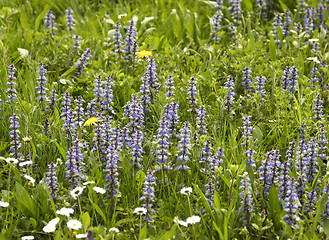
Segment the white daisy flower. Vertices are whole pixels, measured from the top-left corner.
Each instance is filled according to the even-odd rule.
[[[5,208],[9,206],[9,203],[8,202],[0,201],[0,206]]]
[[[25,142],[30,142],[32,138],[33,137],[24,137],[23,140]]]
[[[92,188],[94,189],[93,190],[97,192],[98,193],[103,194],[107,191],[104,189],[96,186]]]
[[[70,191],[70,195],[74,198],[75,198],[82,194],[84,188],[82,187],[78,187],[74,188],[74,189]]]
[[[23,161],[25,162],[20,162],[19,165],[21,167],[28,165],[32,165],[32,161]]]
[[[114,228],[110,228],[109,231],[109,232],[113,232],[118,233],[120,232],[117,228],[113,227]]]
[[[138,207],[136,208],[135,209],[133,213],[140,215],[145,215],[147,213],[147,209],[145,208]]]
[[[174,222],[175,223],[183,226],[186,227],[188,226],[188,223],[184,221],[179,220],[178,217],[175,217]]]
[[[84,182],[83,185],[85,186],[91,184],[95,184],[95,182],[93,181],[87,181],[89,182]]]
[[[20,238],[23,240],[33,240],[34,238],[34,236],[24,236]]]
[[[57,224],[60,220],[60,218],[56,217],[58,218],[55,218],[50,221],[49,222],[47,225],[51,225],[56,226]]]
[[[126,17],[127,15],[127,13],[122,14],[118,15],[118,18],[121,19],[122,17]]]
[[[87,238],[87,234],[77,234],[75,237],[75,238],[80,239]]]
[[[62,209],[56,211],[57,214],[69,217],[71,213],[72,214],[74,213],[74,209],[70,208],[66,208],[65,207],[61,208]]]
[[[14,158],[7,158],[5,161],[8,163],[17,164],[18,162],[18,160]]]
[[[44,232],[46,233],[50,233],[55,231],[56,230],[56,226],[54,225],[48,225],[50,224],[46,225],[43,229]]]
[[[185,187],[181,189],[180,192],[181,194],[186,195],[190,195],[192,192],[192,188],[190,187]]]
[[[80,221],[76,220],[69,220],[67,223],[67,227],[74,230],[78,230],[82,227],[82,223]]]
[[[26,175],[24,175],[24,178],[28,180],[33,184],[35,183],[35,179],[33,177]]]
[[[201,218],[198,216],[194,216],[187,218],[186,222],[189,224],[194,224],[200,222]]]

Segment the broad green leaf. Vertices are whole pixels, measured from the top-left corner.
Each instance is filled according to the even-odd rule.
[[[33,30],[38,31],[38,26],[39,28],[40,23],[43,19],[46,14],[50,9],[50,6],[48,5],[46,5],[44,9],[38,16],[35,21],[35,29]]]
[[[93,206],[97,212],[102,218],[105,223],[107,223],[107,220],[105,215],[101,209],[100,210],[99,206],[94,203],[93,202]]]
[[[214,222],[215,220],[213,213],[207,200],[203,193],[200,189],[196,184],[193,184],[194,188],[194,190],[195,188],[198,194],[201,198],[202,204],[206,210],[208,214],[210,214],[211,217]]]
[[[316,232],[315,231],[318,225],[320,218],[320,216],[323,212],[325,207],[328,200],[328,194],[324,193],[326,194],[323,194],[318,203],[319,204],[317,208],[316,209],[316,214],[313,220],[312,221],[313,223],[312,228],[312,232]]]
[[[276,61],[276,45],[273,37],[271,37],[270,40],[269,46],[270,56],[272,61]]]
[[[172,239],[176,234],[177,225],[176,224],[172,226],[171,229],[162,235],[159,240],[165,240]]]
[[[147,224],[145,224],[143,228],[141,230],[139,234],[139,240],[143,240],[147,238]]]
[[[15,188],[15,195],[17,203],[17,208],[24,214],[28,216],[32,216],[35,219],[39,219],[39,212],[36,204],[24,187],[17,182],[16,181]]]
[[[57,148],[61,154],[64,160],[65,158],[66,160],[66,153],[63,147],[61,147],[55,140],[55,143],[57,147]]]
[[[124,218],[126,219],[122,219],[120,220],[115,223],[115,227],[119,227],[120,225],[128,223],[133,222],[136,220],[132,218]]]
[[[88,212],[86,212],[82,215],[82,219],[81,220],[83,225],[84,231],[85,232],[86,232],[90,224],[90,216]]]
[[[329,219],[324,219],[323,224],[323,229],[324,231],[328,238],[329,236]]]

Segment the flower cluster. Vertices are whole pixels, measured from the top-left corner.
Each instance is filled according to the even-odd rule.
[[[124,107],[125,111],[125,115],[129,118],[130,122],[130,123],[127,125],[131,127],[131,132],[135,132],[136,130],[141,129],[143,128],[144,118],[144,114],[142,104],[136,95],[133,95],[131,101],[127,103]]]
[[[47,104],[48,105],[46,109],[47,114],[49,112],[53,112],[55,108],[57,105],[57,99],[58,95],[56,93],[56,89],[52,89],[50,92],[50,96],[48,101]]]
[[[225,83],[224,88],[225,89],[227,89],[227,94],[225,100],[225,105],[224,110],[228,112],[229,114],[233,114],[233,107],[235,98],[233,97],[236,95],[235,92],[235,84],[233,78],[230,76]]]
[[[166,117],[162,117],[160,121],[159,122],[160,125],[157,131],[159,133],[156,135],[157,143],[156,152],[155,154],[158,161],[160,163],[164,165],[167,162],[169,153],[168,151],[169,147],[169,123]]]
[[[311,81],[310,79],[311,84],[311,88],[314,88],[316,86],[318,87],[318,85],[316,85],[319,81],[318,74],[318,68],[315,66],[314,66],[311,71]]]
[[[15,65],[11,65],[9,66],[8,67],[8,71],[9,73],[8,82],[5,84],[9,87],[4,91],[6,91],[8,95],[7,100],[8,103],[13,104],[15,101],[17,97],[17,92],[15,88],[16,84],[17,85],[15,81],[16,80],[16,76],[15,78],[14,74],[17,69],[13,66]]]
[[[118,125],[112,128],[111,129],[110,142],[114,144],[114,148],[115,150],[120,151],[122,149],[123,145],[122,131],[121,130],[119,126]],[[109,124],[109,118],[107,115],[106,118],[104,122],[107,124]],[[109,128],[109,127],[110,126],[106,127]]]
[[[321,123],[320,125],[320,129],[318,133],[318,137],[319,151],[319,158],[323,161],[327,160],[327,154],[326,156],[327,146],[328,140],[326,136],[327,135],[327,131],[326,131],[324,123]]]
[[[40,65],[39,75],[37,79],[37,83],[38,85],[36,95],[37,95],[36,100],[38,100],[42,103],[41,104],[43,108],[43,104],[46,102],[47,94],[47,89],[46,87],[47,83],[47,79],[45,76],[46,71],[47,73],[47,68],[46,70],[41,62]]]
[[[314,16],[315,18],[314,14],[315,10],[314,8],[307,8],[309,9],[305,9],[304,24],[305,28],[305,32],[309,34],[312,34],[314,29]]]
[[[82,97],[83,96],[78,96],[78,98],[74,100],[76,103],[75,111],[73,113],[75,117],[74,120],[74,122],[78,128],[81,128],[85,120],[85,117],[83,105],[85,102]]]
[[[165,117],[167,118],[169,127],[169,134],[171,135],[175,133],[176,132],[176,128],[178,124],[178,118],[179,120],[178,111],[179,106],[177,102],[174,101],[169,104],[167,104],[164,106],[165,110]]]
[[[241,184],[239,188],[240,191],[239,196],[241,199],[241,204],[240,211],[244,213],[244,217],[241,219],[245,221],[245,225],[249,225],[253,208],[253,201],[252,197],[251,188],[250,179],[247,173],[246,172],[240,182]]]
[[[183,128],[182,128],[179,136],[180,140],[179,147],[178,145],[179,151],[179,153],[177,159],[182,164],[176,167],[175,169],[181,170],[185,170],[189,169],[189,167],[183,164],[190,160],[189,157],[190,153],[189,150],[191,147],[190,143],[191,137],[191,133],[190,129],[189,124],[188,122],[185,122]]]
[[[102,109],[108,111],[112,111],[112,106],[111,106],[113,98],[113,89],[112,91],[113,82],[111,81],[111,77],[112,76],[108,75],[104,84],[104,88],[102,94],[102,100],[103,98],[102,105]]]
[[[261,102],[265,101],[264,96],[265,98],[265,82],[266,78],[261,74],[257,76],[256,79],[255,85],[256,89],[255,93],[258,94],[262,95],[261,96],[260,102]]]
[[[20,137],[20,132],[18,128],[20,127],[19,122],[18,123],[19,117],[15,114],[17,113],[13,113],[12,117],[9,118],[10,122],[10,127],[9,125],[10,130],[9,134],[10,134],[11,141],[11,145],[9,150],[11,156],[18,160],[23,155],[20,153],[19,152],[21,148]]]
[[[274,17],[273,22],[273,37],[275,40],[275,44],[277,45],[281,45],[281,41],[278,38],[278,33],[280,28],[282,28],[282,18],[280,13],[279,13]]]
[[[145,115],[149,109],[148,108],[151,102],[151,98],[150,97],[151,93],[149,83],[147,71],[142,79],[141,77],[142,83],[140,87],[140,91],[139,92],[141,101],[143,106],[143,111]]]
[[[78,74],[82,74],[83,69],[86,68],[87,65],[89,60],[90,60],[91,54],[91,50],[88,48],[86,48],[85,52],[82,54],[79,60],[76,64],[75,67],[76,65],[76,70],[75,70]]]
[[[147,175],[143,184],[143,196],[139,200],[144,202],[143,207],[147,209],[145,220],[149,221],[154,219],[148,214],[151,213],[155,213],[152,202],[153,202],[155,198],[154,191],[154,187],[156,184],[156,180],[153,174],[152,170],[148,170]]]
[[[321,120],[323,115],[323,108],[322,103],[323,105],[323,100],[321,100],[320,95],[317,95],[315,99],[312,101],[314,102],[313,113],[314,114],[313,119],[317,120]]]
[[[119,22],[116,22],[116,26],[114,36],[113,35],[115,48],[114,52],[118,54],[119,58],[121,57],[122,51],[122,47],[123,45],[121,39],[122,41],[122,36],[120,32],[120,30],[121,26]]]
[[[297,215],[297,213],[299,205],[298,200],[298,196],[296,193],[296,189],[295,182],[294,178],[291,178],[291,180],[287,182],[286,198],[284,200],[285,203],[284,210],[286,213],[287,214],[283,216],[283,221],[284,219],[287,223],[289,225],[298,229],[299,227],[296,223],[299,219]]]
[[[63,107],[61,109],[62,111],[61,116],[64,123],[63,126],[63,131],[66,132],[67,136],[67,140],[69,140],[69,136],[74,133],[75,125],[74,120],[73,111],[71,108],[71,98],[69,93],[68,91],[64,94],[62,103]]]
[[[290,19],[291,12],[290,12],[286,9],[285,8],[284,17],[284,23],[282,29],[283,35],[285,36],[289,36],[290,34],[290,26],[292,22],[291,17]]]
[[[241,137],[243,140],[241,144],[241,145],[247,149],[249,149],[250,139],[251,139],[251,135],[253,128],[251,125],[251,121],[250,120],[251,116],[247,116],[242,118],[243,124],[243,128],[242,126],[243,132]]]
[[[135,131],[132,131],[131,141],[129,144],[130,148],[130,152],[131,158],[132,159],[131,163],[134,168],[138,168],[141,169],[141,164],[139,163],[142,159],[142,154],[144,153],[143,146],[144,138],[144,134],[139,130]]]
[[[172,98],[170,97],[174,97],[175,93],[175,89],[173,76],[171,73],[168,78],[168,81],[165,82],[165,89],[167,93],[166,92],[167,99]]]
[[[80,54],[79,50],[81,50],[80,39],[82,39],[81,36],[77,35],[74,35],[74,44],[72,46],[73,50],[72,53],[76,53],[78,55]]]
[[[47,29],[49,29],[52,34],[55,35],[56,35],[56,31],[57,29],[55,25],[56,25],[55,20],[54,22],[55,17],[56,16],[54,16],[52,11],[47,11],[49,12],[45,15],[44,20],[44,24],[43,26]]]
[[[118,192],[118,177],[119,175],[117,170],[118,166],[117,164],[118,164],[119,157],[116,149],[115,148],[113,143],[108,147],[107,151],[106,162],[106,166],[105,170],[106,174],[105,179],[107,182],[108,183],[104,186],[109,190],[109,192],[113,194],[111,197],[115,197]]]
[[[126,36],[125,43],[126,43],[124,51],[126,52],[126,59],[129,61],[134,61],[134,56],[136,51],[136,47],[133,45],[137,44],[137,40],[136,38],[137,32],[137,28],[135,27],[135,23],[132,19],[129,23],[129,25]]]
[[[46,176],[47,176],[45,180],[48,186],[50,191],[51,197],[55,200],[57,199],[58,187],[58,180],[56,176],[57,170],[57,165],[53,162],[48,165],[49,170],[46,174]]]
[[[186,95],[191,109],[189,110],[193,113],[197,112],[196,111],[196,107],[198,106],[197,101],[197,97],[196,99],[197,94],[197,90],[196,88],[197,82],[194,77],[191,77],[189,81],[188,80],[189,86],[189,87]]]
[[[251,89],[251,81],[252,83],[251,76],[251,72],[250,68],[247,67],[243,69],[243,73],[242,82],[241,82],[244,87],[244,90],[245,94],[249,94],[249,93]]]
[[[256,5],[258,9],[260,17],[261,18],[265,20],[266,20],[267,12],[268,8],[267,4],[267,0],[256,0]]]
[[[217,9],[218,9],[213,17],[212,21],[213,25],[212,39],[213,41],[218,42],[220,41],[220,37],[218,36],[221,29],[221,21],[223,14],[221,10],[222,4],[222,2],[221,1],[217,1]]]
[[[152,56],[148,58],[147,61],[150,64],[146,66],[146,70],[145,77],[147,77],[148,81],[148,84],[150,88],[150,90],[152,89],[151,93],[150,91],[151,97],[151,101],[153,101],[154,100],[156,95],[159,91],[158,88],[159,90],[160,85],[157,78],[156,67],[155,62],[153,57]]]
[[[310,184],[312,184],[314,179],[318,172],[318,162],[317,158],[318,154],[318,148],[315,138],[311,138],[310,142],[309,142],[307,158],[307,178]]]
[[[242,0],[231,0],[228,2],[232,4],[230,9],[231,11],[231,16],[233,19],[235,23],[239,23],[241,18],[242,18],[242,13],[241,4]]]
[[[199,110],[198,108],[197,111],[198,117],[196,119],[197,122],[196,127],[198,129],[198,133],[201,134],[207,134],[208,130],[207,129],[207,124],[206,111],[204,106],[200,106]]]
[[[69,8],[65,10],[65,14],[66,18],[65,20],[67,28],[71,34],[74,28],[75,30],[75,20],[73,16],[74,11],[70,8]]]

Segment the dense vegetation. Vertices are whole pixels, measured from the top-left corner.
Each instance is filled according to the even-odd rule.
[[[328,81],[328,43],[327,29],[329,2],[317,0],[235,0],[225,1],[152,0],[135,1],[45,0],[13,0],[0,3],[0,208],[0,239],[255,239],[326,239],[329,235],[329,189],[327,169]]]

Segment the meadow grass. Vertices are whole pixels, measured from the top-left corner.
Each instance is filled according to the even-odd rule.
[[[327,110],[328,102],[327,33],[328,1],[263,0],[199,1],[178,0],[108,1],[72,0],[42,1],[38,0],[24,1],[14,0],[0,2],[0,190],[0,239],[198,239],[327,239],[329,234],[329,190],[327,168]]]

